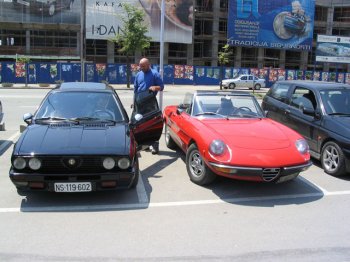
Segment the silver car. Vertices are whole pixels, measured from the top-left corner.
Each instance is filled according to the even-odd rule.
[[[235,78],[222,80],[222,85],[225,89],[230,88],[228,89],[233,89],[236,87],[246,87],[250,89],[253,89],[258,90],[262,87],[265,87],[265,79],[262,79],[257,77],[253,75],[249,75],[245,74],[244,75],[240,75]]]

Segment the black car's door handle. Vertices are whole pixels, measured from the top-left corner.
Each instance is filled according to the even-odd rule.
[[[289,109],[285,109],[285,113],[284,111],[285,115],[289,115],[291,111]]]

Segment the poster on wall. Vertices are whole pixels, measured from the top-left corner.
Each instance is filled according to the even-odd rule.
[[[180,79],[184,78],[184,72],[185,70],[183,65],[175,65],[174,78]]]
[[[350,37],[331,36],[327,35],[317,35],[316,57],[316,61],[319,62],[344,63],[350,63]]]
[[[118,34],[123,26],[122,17],[125,13],[123,5],[126,1],[118,0],[106,0],[104,1],[88,0],[86,2],[86,39],[103,39],[107,40],[112,38],[117,34]],[[164,26],[164,42],[183,43],[192,43],[193,4],[193,0],[184,0],[180,1],[172,0],[165,1]],[[160,41],[160,28],[161,6],[162,0],[131,0],[127,3],[138,8],[144,12],[144,23],[147,25],[148,29],[147,35],[151,37],[153,41]]]
[[[313,80],[314,81],[320,81],[321,72],[319,71],[314,71]]]
[[[81,0],[62,0],[56,1],[50,0],[46,1],[22,0],[0,0],[0,7],[1,13],[0,18],[0,22],[32,23],[45,24],[80,24],[81,10]]]
[[[228,44],[235,46],[240,46],[269,48],[299,50],[311,51],[312,47],[314,16],[315,4],[315,0],[271,0],[267,1],[251,0],[229,0],[228,27]]]

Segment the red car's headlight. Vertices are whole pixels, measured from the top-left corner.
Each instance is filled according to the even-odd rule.
[[[305,154],[309,152],[309,146],[305,139],[300,139],[295,142],[295,145],[297,149],[301,154]]]
[[[213,140],[210,145],[209,148],[209,152],[213,154],[214,155],[222,155],[225,151],[226,145],[223,141],[216,139],[218,140]]]

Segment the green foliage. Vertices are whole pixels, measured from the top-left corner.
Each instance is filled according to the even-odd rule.
[[[221,50],[218,54],[218,61],[221,66],[229,64],[231,56],[233,55],[233,53],[229,45],[227,43],[226,45],[222,47],[222,52]]]
[[[145,23],[144,18],[145,15],[142,9],[140,9],[130,4],[124,3],[123,6],[125,13],[119,16],[123,23],[118,35],[117,33],[113,39],[109,40],[116,43],[120,46],[118,51],[127,55],[128,56],[134,55],[135,51],[142,51],[150,46],[151,37],[145,36],[148,31],[148,25]]]
[[[16,57],[16,62],[21,63],[26,63],[30,62],[30,58],[25,56],[20,56]]]

